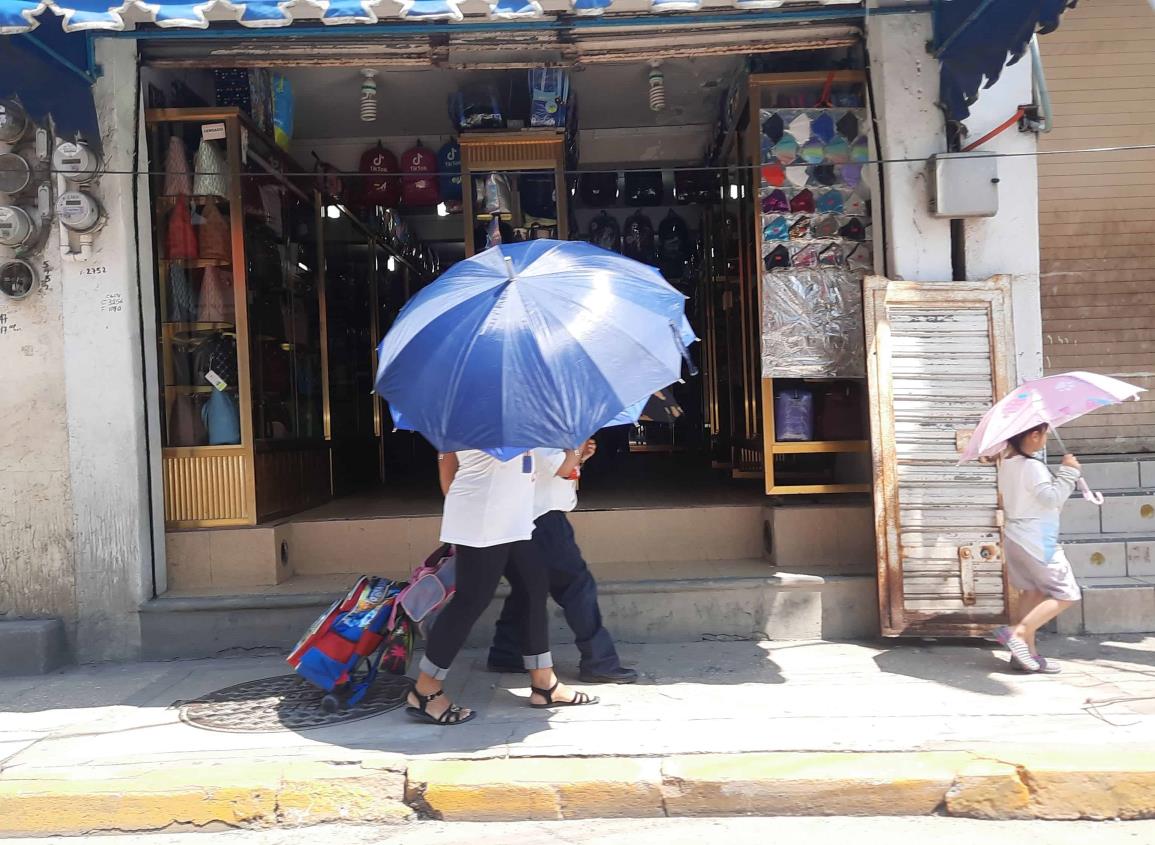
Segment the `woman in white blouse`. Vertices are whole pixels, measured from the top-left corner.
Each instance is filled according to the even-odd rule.
[[[594,704],[597,699],[559,684],[549,649],[548,597],[549,583],[547,567],[533,555],[535,465],[531,452],[504,462],[482,451],[473,450],[439,455],[441,487],[446,496],[440,541],[456,546],[456,591],[453,599],[442,611],[429,634],[414,690],[409,695],[408,715],[424,722],[440,725],[460,725],[474,718],[475,712],[447,701],[441,684],[476,621],[490,603],[507,565],[512,588],[522,592],[526,610],[523,623],[524,664],[531,678],[531,707],[540,708]],[[556,472],[561,477],[569,476],[580,461],[581,451],[572,451]]]

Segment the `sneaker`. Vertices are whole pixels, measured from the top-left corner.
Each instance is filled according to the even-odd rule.
[[[1033,655],[1039,665],[1039,669],[1033,670],[1024,665],[1018,658],[1012,655],[1010,662],[1010,667],[1016,671],[1031,674],[1044,674],[1051,675],[1060,674],[1062,670],[1060,665],[1056,662],[1050,661],[1038,655]]]
[[[1039,672],[1041,667],[1039,661],[1032,655],[1026,641],[1014,635],[1012,629],[1006,625],[997,629],[993,633],[996,640],[1010,651],[1013,657],[1027,670],[1031,672]]]
[[[585,684],[633,684],[639,679],[639,673],[635,670],[619,666],[618,668],[605,672],[594,673],[584,670],[580,670],[580,681]]]

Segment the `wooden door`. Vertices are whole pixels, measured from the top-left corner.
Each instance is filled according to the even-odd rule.
[[[1013,386],[1013,351],[1009,277],[999,276],[980,282],[910,283],[868,276],[863,287],[867,343],[880,604],[883,635],[969,636],[983,633],[1008,618],[1009,599],[1002,556],[1002,515],[998,500],[995,465],[973,463],[958,467],[959,452],[985,411]]]

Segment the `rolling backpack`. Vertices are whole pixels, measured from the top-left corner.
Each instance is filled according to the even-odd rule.
[[[627,257],[646,264],[655,265],[656,261],[655,232],[650,218],[639,210],[628,218],[625,225],[622,238],[622,254]]]
[[[427,637],[437,617],[455,595],[455,548],[448,544],[443,544],[412,572],[408,585],[397,595],[397,605],[423,637]]]
[[[659,269],[667,280],[683,279],[689,257],[689,235],[687,225],[681,216],[671,210],[660,225],[658,233],[658,251]]]
[[[408,659],[408,651],[400,655],[401,648],[412,641],[411,622],[397,611],[397,598],[405,586],[385,578],[362,576],[344,598],[334,603],[309,629],[286,659],[299,676],[330,694],[322,700],[322,707],[331,712],[356,704],[365,696],[384,663],[391,674],[404,674]]]
[[[621,252],[621,231],[617,220],[604,211],[591,221],[588,234],[588,239],[591,244],[613,252]]]

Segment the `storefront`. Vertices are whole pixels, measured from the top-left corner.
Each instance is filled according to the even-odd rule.
[[[372,393],[374,346],[410,295],[453,263],[496,242],[542,237],[589,240],[652,264],[688,297],[700,374],[670,388],[642,425],[599,434],[606,470],[583,481],[583,500],[592,512],[636,511],[633,533],[665,532],[670,510],[733,506],[748,516],[733,544],[736,577],[776,547],[768,511],[830,506],[856,512],[873,544],[870,494],[881,478],[872,457],[863,284],[867,276],[952,279],[950,231],[911,195],[912,159],[944,149],[935,85],[902,91],[901,75],[917,68],[928,15],[879,12],[871,33],[858,5],[800,3],[769,11],[714,9],[661,18],[619,4],[600,18],[579,3],[576,16],[498,3],[484,21],[465,6],[421,0],[405,7],[402,22],[363,28],[315,26],[297,16],[291,27],[263,32],[218,23],[163,7],[155,28],[98,41],[121,86],[131,80],[135,103],[122,94],[103,136],[110,160],[99,187],[136,214],[141,348],[140,388],[145,397],[153,588],[143,593],[191,600],[293,592],[293,582],[366,569],[359,531],[391,544],[370,568],[399,575],[412,565],[438,509],[432,451],[417,435],[392,430],[388,409]],[[827,575],[866,577],[872,594],[874,561],[813,560]],[[238,13],[244,26],[280,26],[288,13],[251,4]],[[329,4],[323,22],[362,22],[360,3],[352,12]],[[812,518],[813,548],[823,548],[825,528]],[[692,576],[692,553],[670,568]],[[713,562],[701,573],[731,575]]]

